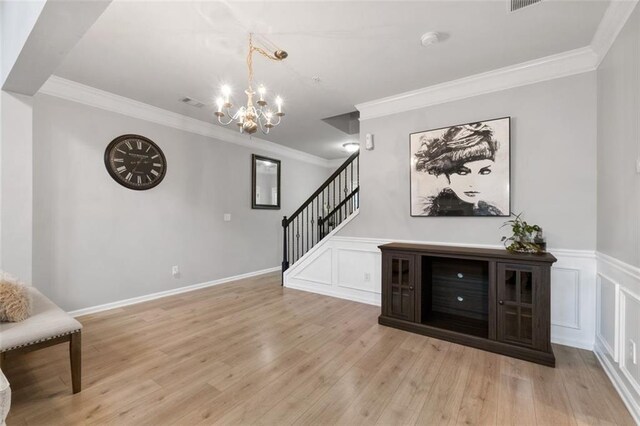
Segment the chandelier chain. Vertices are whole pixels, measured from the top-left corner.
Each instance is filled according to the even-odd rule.
[[[257,46],[253,45],[253,33],[249,33],[249,49],[247,58],[249,89],[252,89],[253,77],[254,77],[253,66],[253,53],[256,52],[273,61],[280,61],[284,58],[279,58],[272,54]]]

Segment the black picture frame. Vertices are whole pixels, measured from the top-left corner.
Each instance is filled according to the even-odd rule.
[[[469,122],[461,124],[454,124],[447,126],[415,132],[409,133],[409,165],[410,163],[409,178],[410,187],[409,196],[409,211],[411,217],[426,217],[430,218],[443,217],[455,217],[459,218],[482,217],[500,217],[502,218],[511,216],[511,149],[511,129],[512,123],[511,116],[504,116],[502,117],[479,120]],[[508,163],[506,168],[507,174],[506,182],[507,192],[507,208],[500,210],[501,214],[490,215],[472,214],[474,215],[464,214],[431,215],[429,214],[414,214],[414,203],[413,178],[414,170],[412,144],[412,136],[430,132],[435,132],[440,131],[458,126],[468,126],[477,123],[485,123],[494,122],[500,120],[507,120],[507,139],[506,144],[508,152],[506,159]]]
[[[262,209],[279,210],[281,207],[281,161],[279,160],[268,157],[255,154],[252,154],[251,159],[251,201],[252,209]],[[256,202],[257,194],[256,186],[257,168],[257,161],[264,161],[272,163],[277,166],[277,204],[261,204]]]

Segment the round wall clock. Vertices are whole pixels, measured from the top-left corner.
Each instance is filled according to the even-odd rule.
[[[134,190],[146,190],[157,186],[163,179],[166,173],[166,159],[161,149],[151,140],[142,136],[129,134],[120,136],[113,140],[106,148],[104,158],[106,168],[113,179],[124,187]]]

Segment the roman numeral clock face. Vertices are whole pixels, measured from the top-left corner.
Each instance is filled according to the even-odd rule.
[[[152,188],[160,183],[165,176],[166,168],[166,162],[164,154],[156,144],[147,138],[136,135],[123,135],[113,140],[108,146],[105,152],[105,164],[109,173],[114,180],[127,188],[137,190],[144,190]]]

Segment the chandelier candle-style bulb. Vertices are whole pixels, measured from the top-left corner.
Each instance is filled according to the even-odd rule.
[[[272,117],[273,119],[273,113],[270,111],[265,114],[266,120],[266,122],[265,127],[268,129],[275,127],[274,126],[271,122]]]
[[[229,86],[225,85],[223,86],[222,86],[221,90],[224,97],[224,106],[227,108],[231,107],[230,98],[231,90]]]
[[[259,96],[258,105],[262,106],[266,106],[267,104],[267,103],[264,98],[264,96],[266,92],[266,90],[264,86],[260,86],[258,89]]]
[[[217,98],[216,102],[217,106],[217,110],[215,114],[218,117],[223,117],[224,115],[224,111],[223,113],[222,109],[224,105],[224,100],[221,98]]]
[[[283,102],[282,98],[278,96],[275,100],[278,112],[274,112],[272,108],[267,107],[266,94],[266,89],[264,85],[259,85],[256,92],[253,85],[253,54],[256,52],[269,59],[275,61],[281,61],[287,57],[286,52],[277,49],[276,53],[271,53],[261,48],[253,45],[252,34],[249,34],[249,48],[247,58],[248,80],[248,88],[243,92],[247,95],[247,100],[245,106],[241,106],[234,112],[232,111],[231,94],[231,88],[227,85],[221,86],[221,96],[216,99],[216,103],[217,109],[214,113],[219,123],[226,126],[235,121],[241,133],[254,134],[259,128],[263,133],[268,134],[270,129],[280,124],[281,118],[285,115],[282,110]]]

